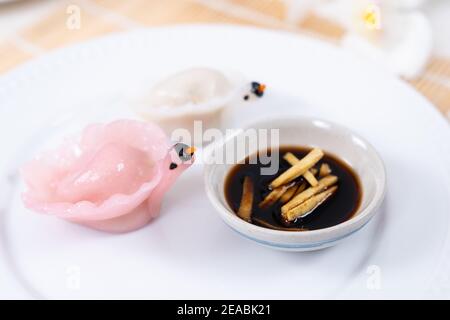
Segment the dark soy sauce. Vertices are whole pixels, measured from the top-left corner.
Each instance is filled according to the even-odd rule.
[[[358,209],[361,201],[362,192],[359,180],[353,170],[345,163],[332,155],[325,153],[325,155],[314,167],[318,169],[322,163],[328,163],[332,171],[332,174],[338,177],[338,189],[336,193],[319,206],[310,214],[293,222],[286,224],[281,215],[281,208],[282,204],[278,202],[268,208],[262,209],[258,205],[270,191],[268,188],[269,183],[292,166],[283,159],[283,155],[288,152],[292,153],[299,159],[303,158],[311,149],[300,147],[282,146],[279,150],[279,159],[280,167],[277,173],[273,175],[260,175],[260,168],[270,166],[270,164],[261,164],[256,154],[247,157],[243,163],[235,165],[228,174],[225,181],[225,196],[229,205],[234,212],[238,211],[242,195],[243,183],[245,176],[249,176],[252,180],[254,188],[254,194],[252,216],[254,224],[267,227],[263,224],[267,223],[275,227],[275,229],[297,231],[301,229],[310,230],[314,230],[321,229],[337,225],[350,219]],[[258,220],[264,223],[259,223],[254,220]],[[271,154],[270,149],[266,154]],[[254,162],[249,162],[251,158]]]

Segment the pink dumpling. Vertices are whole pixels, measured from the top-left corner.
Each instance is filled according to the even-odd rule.
[[[109,143],[98,148],[95,152],[83,155],[77,163],[62,177],[61,181],[57,183],[55,193],[58,199],[69,202],[88,201],[99,203],[106,200],[113,194],[132,194],[145,182],[151,180],[155,173],[153,172],[155,168],[154,164],[145,152],[125,144]]]
[[[112,232],[126,232],[142,227],[158,215],[161,202],[164,195],[182,171],[191,165],[193,159],[180,158],[178,154],[172,147],[163,131],[157,125],[131,120],[122,120],[103,125],[92,125],[86,128],[79,139],[67,141],[55,150],[42,154],[23,167],[23,176],[28,188],[23,194],[23,199],[26,206],[34,211],[55,215],[61,218],[101,230]]]

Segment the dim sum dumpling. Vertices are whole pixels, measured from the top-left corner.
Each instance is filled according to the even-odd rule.
[[[163,131],[154,124],[130,120],[121,120],[106,124],[96,124],[87,127],[79,138],[67,140],[57,149],[42,153],[23,167],[22,174],[28,188],[23,194],[24,205],[34,211],[51,215],[100,230],[112,232],[126,232],[142,227],[158,215],[161,202],[165,193],[183,171],[191,165],[193,159],[180,158],[180,152],[175,151]]]
[[[186,129],[193,134],[194,121],[201,121],[203,129],[220,127],[221,115],[224,108],[238,101],[246,100],[256,96],[261,97],[265,87],[256,82],[246,82],[241,76],[230,76],[216,69],[198,67],[185,70],[170,76],[155,84],[147,95],[137,103],[137,112],[144,118],[157,123],[169,134],[180,128]],[[260,92],[256,90],[257,86],[255,84],[259,85]]]

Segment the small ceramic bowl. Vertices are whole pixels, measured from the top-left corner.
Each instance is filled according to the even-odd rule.
[[[253,123],[242,132],[213,146],[204,156],[205,165],[204,174],[206,192],[210,201],[224,222],[239,234],[262,245],[275,249],[293,251],[312,251],[332,246],[345,239],[365,226],[376,213],[384,198],[386,186],[386,175],[383,162],[375,150],[367,141],[343,126],[317,119],[290,116],[285,118],[272,119]],[[362,190],[362,199],[359,209],[352,218],[340,224],[327,228],[309,231],[278,231],[254,225],[239,218],[230,208],[225,198],[224,185],[227,174],[234,164],[229,161],[218,161],[217,153],[236,152],[235,144],[242,135],[248,136],[246,129],[279,129],[279,141],[271,141],[270,145],[274,147],[285,145],[319,147],[325,151],[335,155],[352,167],[360,179]],[[255,153],[258,149],[258,144],[250,145],[244,155],[241,150],[239,160],[243,160],[247,155]],[[234,157],[227,154],[229,160]]]

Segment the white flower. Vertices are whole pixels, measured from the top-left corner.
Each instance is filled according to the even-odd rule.
[[[317,14],[338,23],[346,28],[347,32],[341,41],[342,46],[369,58],[374,62],[405,78],[413,78],[419,76],[430,58],[432,47],[432,32],[430,24],[425,15],[419,9],[426,0],[319,0],[311,4],[308,10],[312,10]]]

